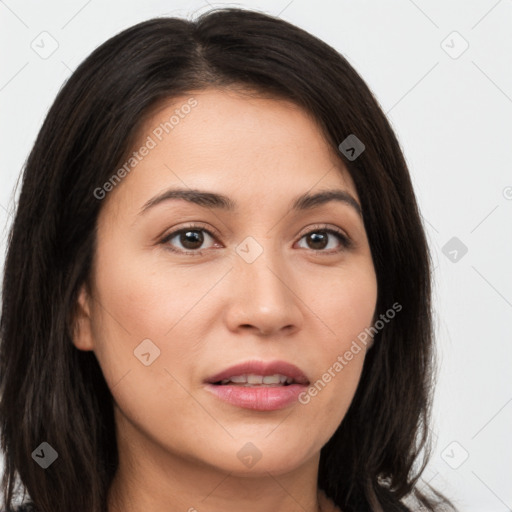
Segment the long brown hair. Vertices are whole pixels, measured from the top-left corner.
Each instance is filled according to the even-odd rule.
[[[368,86],[342,55],[316,37],[280,19],[256,12],[236,9],[216,9],[193,21],[171,18],[152,19],[129,28],[101,45],[80,65],[60,91],[45,120],[25,166],[17,210],[10,234],[3,281],[0,362],[0,426],[5,465],[2,485],[5,503],[9,508],[20,486],[41,512],[106,512],[106,495],[118,464],[112,398],[93,352],[78,351],[71,342],[71,326],[79,288],[88,279],[95,247],[96,223],[102,203],[94,194],[112,175],[131,150],[144,120],[163,102],[191,91],[212,87],[242,87],[260,94],[291,100],[311,114],[351,174],[361,200],[363,215],[378,281],[377,316],[397,302],[403,309],[377,336],[366,358],[359,387],[343,422],[321,451],[318,486],[345,512],[410,510],[403,499],[414,496],[428,511],[438,510],[443,498],[432,490],[422,494],[416,485],[428,458],[429,441],[428,428],[433,381],[430,256],[409,173],[396,136]],[[45,441],[58,453],[58,460],[43,471],[31,455]],[[337,148],[351,133],[364,143],[365,151],[354,160]]]

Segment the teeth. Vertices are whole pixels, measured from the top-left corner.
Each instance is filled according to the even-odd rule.
[[[280,385],[289,384],[293,383],[293,378],[278,374],[266,376],[251,374],[245,374],[243,375],[233,376],[227,379],[222,380],[220,384],[225,384],[232,383],[236,384],[255,385]]]
[[[240,376],[234,376],[229,379],[227,379],[234,383],[246,383],[247,381],[246,376],[242,375]]]

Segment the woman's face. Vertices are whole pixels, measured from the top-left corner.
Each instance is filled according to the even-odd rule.
[[[315,458],[342,421],[358,385],[366,350],[346,356],[360,333],[372,323],[377,297],[376,276],[354,185],[338,156],[328,147],[315,123],[299,108],[285,101],[251,98],[231,92],[210,89],[179,98],[161,108],[143,128],[132,159],[109,187],[98,221],[97,244],[89,293],[83,289],[80,298],[82,310],[74,343],[78,349],[94,351],[113,396],[118,435],[132,451],[132,460],[140,456],[162,464],[177,459],[235,474],[285,473]],[[339,200],[304,199],[323,191],[338,191]],[[210,383],[225,370],[240,383]],[[178,189],[190,195],[188,200],[165,193]],[[280,375],[293,378],[292,385],[275,384]],[[309,393],[300,376],[317,389]],[[255,366],[229,368],[254,362]]]

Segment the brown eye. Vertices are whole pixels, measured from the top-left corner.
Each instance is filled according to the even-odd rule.
[[[201,231],[196,230],[192,231],[187,230],[179,234],[179,242],[183,245],[185,249],[199,249],[204,241],[204,236]]]
[[[337,252],[350,247],[350,240],[343,234],[333,229],[320,228],[322,229],[316,229],[302,236],[301,239],[306,239],[307,249],[329,253],[333,252]],[[332,244],[331,239],[338,239],[339,246],[336,249],[336,243]],[[329,250],[323,250],[327,248]]]
[[[209,236],[213,241],[214,237],[209,231],[202,227],[190,227],[178,230],[171,233],[164,238],[161,243],[165,245],[169,249],[174,252],[185,254],[194,254],[201,255],[201,250],[209,247],[203,247],[203,245]]]
[[[314,232],[307,235],[308,244],[311,249],[318,250],[324,249],[328,243],[328,234],[325,232]]]

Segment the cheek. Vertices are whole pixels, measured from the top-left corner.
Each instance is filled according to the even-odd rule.
[[[324,342],[325,354],[332,355],[342,350],[348,350],[352,341],[366,328],[371,325],[375,311],[377,299],[377,281],[373,266],[368,259],[363,259],[349,266],[327,276],[319,275],[309,280],[303,296],[307,297],[313,311],[325,328]]]
[[[225,272],[224,268],[198,270],[198,267],[172,266],[166,263],[165,254],[160,251],[148,251],[143,257],[135,254],[127,242],[113,236],[98,246],[95,275],[96,295],[93,331],[95,342],[95,351],[108,383],[114,385],[130,370],[132,381],[142,368],[145,385],[163,387],[162,381],[170,381],[164,385],[174,385],[166,369],[181,380],[181,374],[188,368],[193,368],[201,349],[201,331],[204,336],[205,326],[212,314],[204,309],[211,306],[210,302],[204,299]],[[144,366],[144,358],[152,363]]]
[[[120,240],[117,245],[114,241],[104,244],[97,252],[97,268],[96,279],[99,297],[105,310],[111,313],[110,321],[115,321],[125,334],[130,333],[134,339],[141,336],[158,338],[163,337],[184,317],[191,308],[211,286],[210,280],[202,280],[191,268],[181,267],[177,270],[165,264],[163,254],[159,251],[153,250],[142,256],[136,253],[127,241]],[[122,250],[123,242],[126,246],[126,250]]]
[[[332,433],[342,421],[357,389],[367,350],[365,329],[371,327],[377,299],[377,286],[376,277],[372,265],[367,264],[352,267],[344,272],[340,272],[338,277],[329,280],[319,279],[316,287],[313,282],[308,289],[316,291],[310,294],[312,309],[319,318],[318,326],[322,333],[318,341],[322,349],[318,357],[319,363],[316,369],[315,380],[301,401],[307,407],[311,407],[311,416],[318,427],[328,433]],[[324,411],[330,411],[327,416]]]
[[[163,424],[168,431],[197,430],[197,424],[206,421],[207,417],[198,416],[202,411],[183,387],[186,373],[197,362],[199,344],[194,341],[195,334],[188,329],[187,314],[194,315],[193,307],[211,287],[210,281],[199,284],[192,280],[192,273],[185,270],[171,273],[164,268],[132,259],[111,247],[112,251],[98,251],[97,294],[100,300],[96,303],[94,331],[96,355],[116,404],[125,416],[141,430],[152,431],[147,422],[150,417],[154,427]],[[169,413],[176,409],[181,412],[178,416]]]

